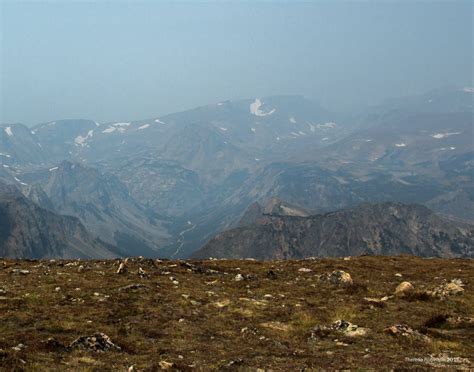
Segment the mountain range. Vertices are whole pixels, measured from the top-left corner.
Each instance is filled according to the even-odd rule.
[[[218,234],[192,256],[196,258],[228,258],[235,259],[244,258],[267,259],[300,259],[310,257],[342,257],[356,255],[391,255],[408,254],[427,257],[474,257],[474,225],[461,226],[438,216],[427,208],[420,205],[406,205],[398,203],[383,203],[381,204],[363,204],[354,208],[342,210],[321,215],[305,216],[264,214],[256,218],[254,223]]]
[[[16,186],[30,202],[51,213],[76,217],[92,237],[114,247],[116,254],[173,257],[187,257],[200,248],[217,233],[240,226],[250,217],[248,207],[262,205],[273,199],[275,208],[257,213],[277,215],[285,209],[296,211],[295,218],[319,215],[368,203],[396,202],[425,205],[443,217],[461,224],[474,223],[473,142],[473,90],[469,88],[444,88],[418,96],[389,101],[351,116],[335,113],[301,96],[279,96],[220,102],[182,112],[142,120],[99,123],[93,120],[58,120],[27,127],[21,124],[1,124],[0,129],[0,182]]]

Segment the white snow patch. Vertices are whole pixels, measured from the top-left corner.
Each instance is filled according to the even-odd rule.
[[[255,133],[256,131],[256,129],[255,128],[251,128],[251,131]]]
[[[306,134],[305,132],[301,131],[298,132],[298,133],[303,136],[307,135]]]
[[[74,141],[76,146],[80,146],[82,147],[86,145],[87,139],[93,137],[93,130],[89,130],[86,136],[80,136],[80,135],[76,137]]]
[[[9,168],[9,165],[3,164],[4,169],[5,168]]]
[[[22,185],[27,186],[27,184],[23,182],[16,177],[14,177],[15,180]]]
[[[51,172],[56,170],[60,167],[57,166],[56,167],[50,168],[49,171]]]
[[[402,184],[407,185],[412,185],[412,184],[406,181],[399,178],[398,178],[395,180]]]
[[[3,157],[11,158],[11,155],[2,153],[0,153],[0,156],[5,156]]]
[[[323,139],[322,137],[322,141],[326,141],[330,139],[328,137],[324,137]]]
[[[113,126],[116,127],[126,127],[130,126],[131,123],[129,122],[116,122],[118,123],[114,123]]]
[[[116,129],[115,127],[111,126],[108,127],[108,128],[102,131],[102,133],[111,133],[115,131]]]
[[[276,137],[276,140],[279,141],[280,141],[280,137]]]
[[[250,104],[250,113],[257,116],[267,116],[272,114],[277,110],[275,109],[270,110],[272,111],[266,112],[263,111],[259,108],[264,104],[259,100],[261,99],[256,98],[254,102]]]
[[[291,136],[292,135],[296,137],[300,136],[299,135],[299,134],[295,132],[291,132]]]
[[[365,142],[371,142],[374,140],[370,139],[366,139]]]
[[[450,150],[455,150],[457,148],[455,147],[450,147]]]
[[[295,118],[294,117],[290,117],[289,119],[290,123],[291,123],[295,124],[296,122]]]
[[[408,146],[404,143],[398,143],[394,145],[397,147],[404,147]]]
[[[449,136],[461,134],[461,132],[447,132],[445,133],[436,133],[431,135],[431,137],[437,139],[441,139]]]
[[[10,126],[9,126],[5,128],[4,129],[4,130],[8,136],[13,136],[13,134],[12,130]]]
[[[138,126],[138,130],[142,130],[150,127],[150,124],[145,124],[139,127]]]
[[[467,93],[474,93],[474,87],[467,87],[463,88],[463,91]]]
[[[308,124],[310,128],[311,133],[312,132],[315,132],[316,129],[314,125],[312,124]]]
[[[218,128],[222,131],[226,131],[229,129],[224,127],[220,127]]]
[[[318,124],[317,123],[316,128],[319,129],[325,129],[334,128],[338,125],[336,123],[332,122],[326,122],[328,123]]]
[[[219,102],[218,101],[217,106],[221,106],[225,103],[222,102]]]
[[[157,118],[157,119],[154,120],[155,122],[163,125],[166,125],[166,123]]]
[[[255,158],[255,161],[260,161],[260,159],[259,158]]]
[[[100,123],[99,123],[95,121],[96,122],[94,122],[97,127],[100,126]]]

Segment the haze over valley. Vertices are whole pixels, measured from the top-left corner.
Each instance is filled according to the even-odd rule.
[[[115,255],[180,258],[189,257],[217,233],[236,227],[252,203],[265,204],[276,198],[306,211],[306,215],[319,215],[350,208],[363,211],[363,218],[372,218],[372,209],[360,205],[392,202],[425,205],[446,222],[430,232],[430,239],[443,236],[455,240],[462,236],[468,243],[460,249],[420,251],[422,255],[472,256],[474,212],[473,165],[473,87],[441,88],[440,89],[369,108],[357,115],[349,116],[329,110],[301,96],[276,96],[217,102],[178,113],[138,120],[101,123],[89,119],[57,120],[28,127],[19,123],[2,124],[0,134],[0,182],[13,186],[43,213],[76,217],[92,237],[110,245]],[[405,253],[410,244],[377,240],[353,251],[349,236],[347,254],[371,253],[371,245],[379,252]],[[20,239],[2,254],[14,257],[49,257],[51,253],[33,245],[29,253],[25,253]],[[338,242],[321,252],[309,249],[305,255],[338,255]],[[282,207],[278,212],[270,211],[265,214],[292,215],[292,207]],[[379,234],[369,225],[363,228],[369,236]],[[62,256],[79,256],[65,247]],[[432,229],[432,220],[422,221],[424,228]],[[92,258],[103,254],[89,252],[84,256]],[[309,243],[314,247],[319,245],[319,237]],[[15,234],[16,225],[12,223],[11,234]],[[415,229],[407,219],[408,229]],[[59,218],[55,223],[60,227],[62,223]],[[5,194],[13,188],[4,188]]]

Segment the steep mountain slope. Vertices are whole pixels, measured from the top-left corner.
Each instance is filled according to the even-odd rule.
[[[25,126],[21,124],[12,124],[0,126],[0,164],[12,166],[10,165],[37,165],[47,162],[47,156],[41,144],[36,136]]]
[[[0,184],[0,256],[14,258],[112,258],[118,256],[116,249],[112,246],[92,237],[77,218],[58,215],[48,210],[41,208],[24,197],[15,186]]]
[[[137,255],[156,256],[159,249],[168,237],[162,221],[139,205],[129,194],[125,186],[115,177],[81,165],[65,161],[58,166],[28,175],[31,179],[25,176],[29,183],[39,182],[57,212],[66,215],[76,216],[80,219],[92,234],[113,245],[130,255]]]
[[[145,156],[136,156],[131,158],[125,157],[118,157],[114,161],[112,167],[107,163],[96,164],[102,169],[107,170],[117,176],[126,186],[133,198],[142,205],[151,210],[173,217],[179,216],[197,207],[205,198],[205,191],[198,174],[193,171],[180,166],[177,161],[169,160],[163,160]]]
[[[388,255],[411,254],[420,256],[459,257],[474,257],[474,225],[457,225],[439,217],[425,207],[418,205],[406,205],[394,203],[375,204],[363,204],[355,208],[334,212],[328,214],[305,217],[275,216],[267,215],[259,219],[255,225],[230,230],[217,235],[201,249],[193,257],[240,258],[251,257],[259,259],[278,259],[301,258],[312,256],[325,257],[352,256],[366,254]]]
[[[185,126],[172,138],[168,142],[159,152],[159,156],[164,159],[173,160],[186,169],[191,170],[199,174],[201,179],[210,184],[223,181],[228,175],[239,169],[255,168],[259,159],[252,158],[250,154],[228,141],[224,135],[215,128],[209,128],[207,124],[190,124]]]

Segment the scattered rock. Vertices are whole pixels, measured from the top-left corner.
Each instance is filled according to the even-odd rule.
[[[329,325],[315,326],[311,331],[310,335],[310,339],[315,339],[328,336],[332,334],[337,333],[341,334],[345,336],[352,337],[364,336],[368,333],[368,329],[359,326],[347,321],[343,320],[337,320]]]
[[[121,351],[120,347],[112,342],[109,336],[103,333],[97,333],[92,336],[82,336],[73,341],[69,346],[70,349],[82,349],[89,350],[97,352],[116,351]]]
[[[181,266],[186,267],[188,271],[201,274],[219,274],[220,272],[216,270],[212,269],[207,269],[201,266],[193,264],[186,262],[181,262]]]
[[[430,338],[428,336],[424,335],[417,331],[412,329],[408,325],[404,324],[396,324],[384,329],[384,333],[385,332],[393,336],[400,337],[406,337],[415,340],[426,342],[430,342]]]
[[[348,286],[352,285],[353,281],[350,274],[344,271],[340,270],[335,270],[334,272],[322,274],[319,278],[319,280],[333,284],[337,285]]]
[[[258,334],[258,330],[256,327],[252,326],[248,326],[243,328],[242,328],[240,332],[243,336],[254,336]]]
[[[12,273],[26,275],[30,273],[30,271],[25,269],[12,269]]]
[[[170,369],[174,367],[174,363],[170,362],[168,362],[163,360],[158,363],[161,369],[166,370]]]
[[[138,274],[139,276],[145,278],[146,276],[146,278],[150,276],[145,272],[146,271],[141,268],[143,267],[139,267],[138,270]]]
[[[303,268],[305,267],[298,269],[299,272],[303,272],[305,273],[312,272],[312,270],[308,268]]]
[[[19,344],[13,347],[12,346],[12,350],[16,351],[20,351],[26,348],[26,346],[24,344],[20,343]]]
[[[378,307],[385,307],[386,305],[386,301],[387,299],[384,300],[385,297],[381,299],[365,297],[364,300],[367,304],[372,305]]]
[[[127,273],[128,270],[125,262],[121,262],[117,271],[117,274],[122,274]]]
[[[462,294],[464,291],[464,287],[463,289],[464,283],[459,279],[454,279],[449,282],[447,282],[444,280],[442,284],[434,289],[430,294],[435,297],[437,297],[443,299],[449,296]]]
[[[402,274],[398,273],[396,273],[395,276],[398,277],[402,277]]]
[[[230,305],[231,301],[229,299],[225,299],[220,301],[214,302],[214,306],[218,307],[219,308],[223,308],[229,305]]]
[[[229,368],[230,367],[234,367],[240,365],[244,362],[243,359],[239,358],[238,359],[232,360],[226,364],[225,363],[225,367]]]
[[[406,281],[403,281],[405,282],[401,282],[396,288],[395,291],[395,295],[401,297],[413,292],[414,291],[414,287],[410,282]]]

